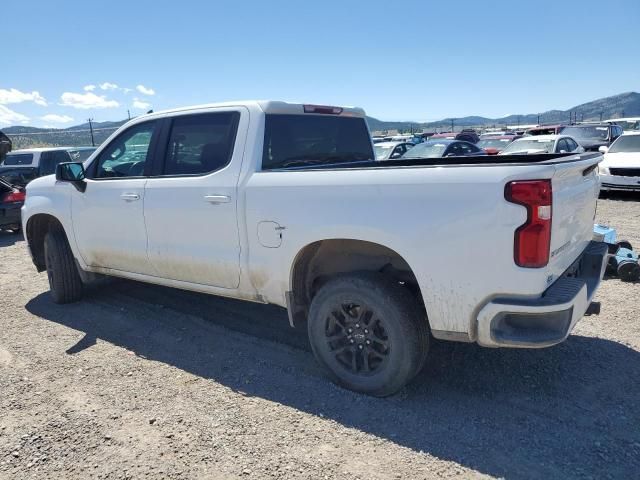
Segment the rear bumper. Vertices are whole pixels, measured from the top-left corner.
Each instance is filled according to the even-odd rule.
[[[608,249],[605,243],[592,241],[570,268],[547,289],[539,298],[495,298],[481,309],[478,315],[478,344],[489,347],[539,348],[554,345],[565,340],[571,332],[578,321],[586,312],[605,272]]]

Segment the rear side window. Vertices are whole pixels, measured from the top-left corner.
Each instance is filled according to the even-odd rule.
[[[164,175],[194,175],[210,173],[224,168],[230,161],[233,151],[240,114],[236,112],[220,112],[185,116],[176,118],[172,122],[165,158]]]
[[[325,115],[272,115],[266,115],[265,132],[262,165],[263,170],[294,167],[373,160],[374,155],[368,130],[363,118],[344,117]]]
[[[31,165],[33,161],[33,154],[8,154],[5,159],[3,165],[9,166],[22,165]]]

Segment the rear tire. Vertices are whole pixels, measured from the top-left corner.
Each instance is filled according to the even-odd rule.
[[[75,302],[81,299],[82,295],[82,284],[73,255],[65,234],[61,228],[56,228],[48,232],[45,237],[44,244],[46,270],[49,282],[51,295],[55,303],[62,304]]]
[[[427,320],[413,295],[405,288],[380,274],[363,272],[336,276],[321,287],[311,304],[308,325],[308,333],[312,349],[317,360],[334,382],[350,390],[380,397],[394,394],[419,373],[425,361],[429,345],[429,332]]]

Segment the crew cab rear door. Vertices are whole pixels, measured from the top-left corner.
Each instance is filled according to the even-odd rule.
[[[164,119],[162,144],[152,176],[146,182],[145,193],[144,214],[148,239],[148,258],[157,275],[163,278],[231,289],[238,288],[240,276],[240,244],[237,213],[237,187],[249,120],[248,109],[238,107],[226,107],[186,113],[182,112]]]

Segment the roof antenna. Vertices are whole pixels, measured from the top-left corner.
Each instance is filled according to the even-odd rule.
[[[153,109],[150,110],[145,113],[149,114],[153,113]]]

